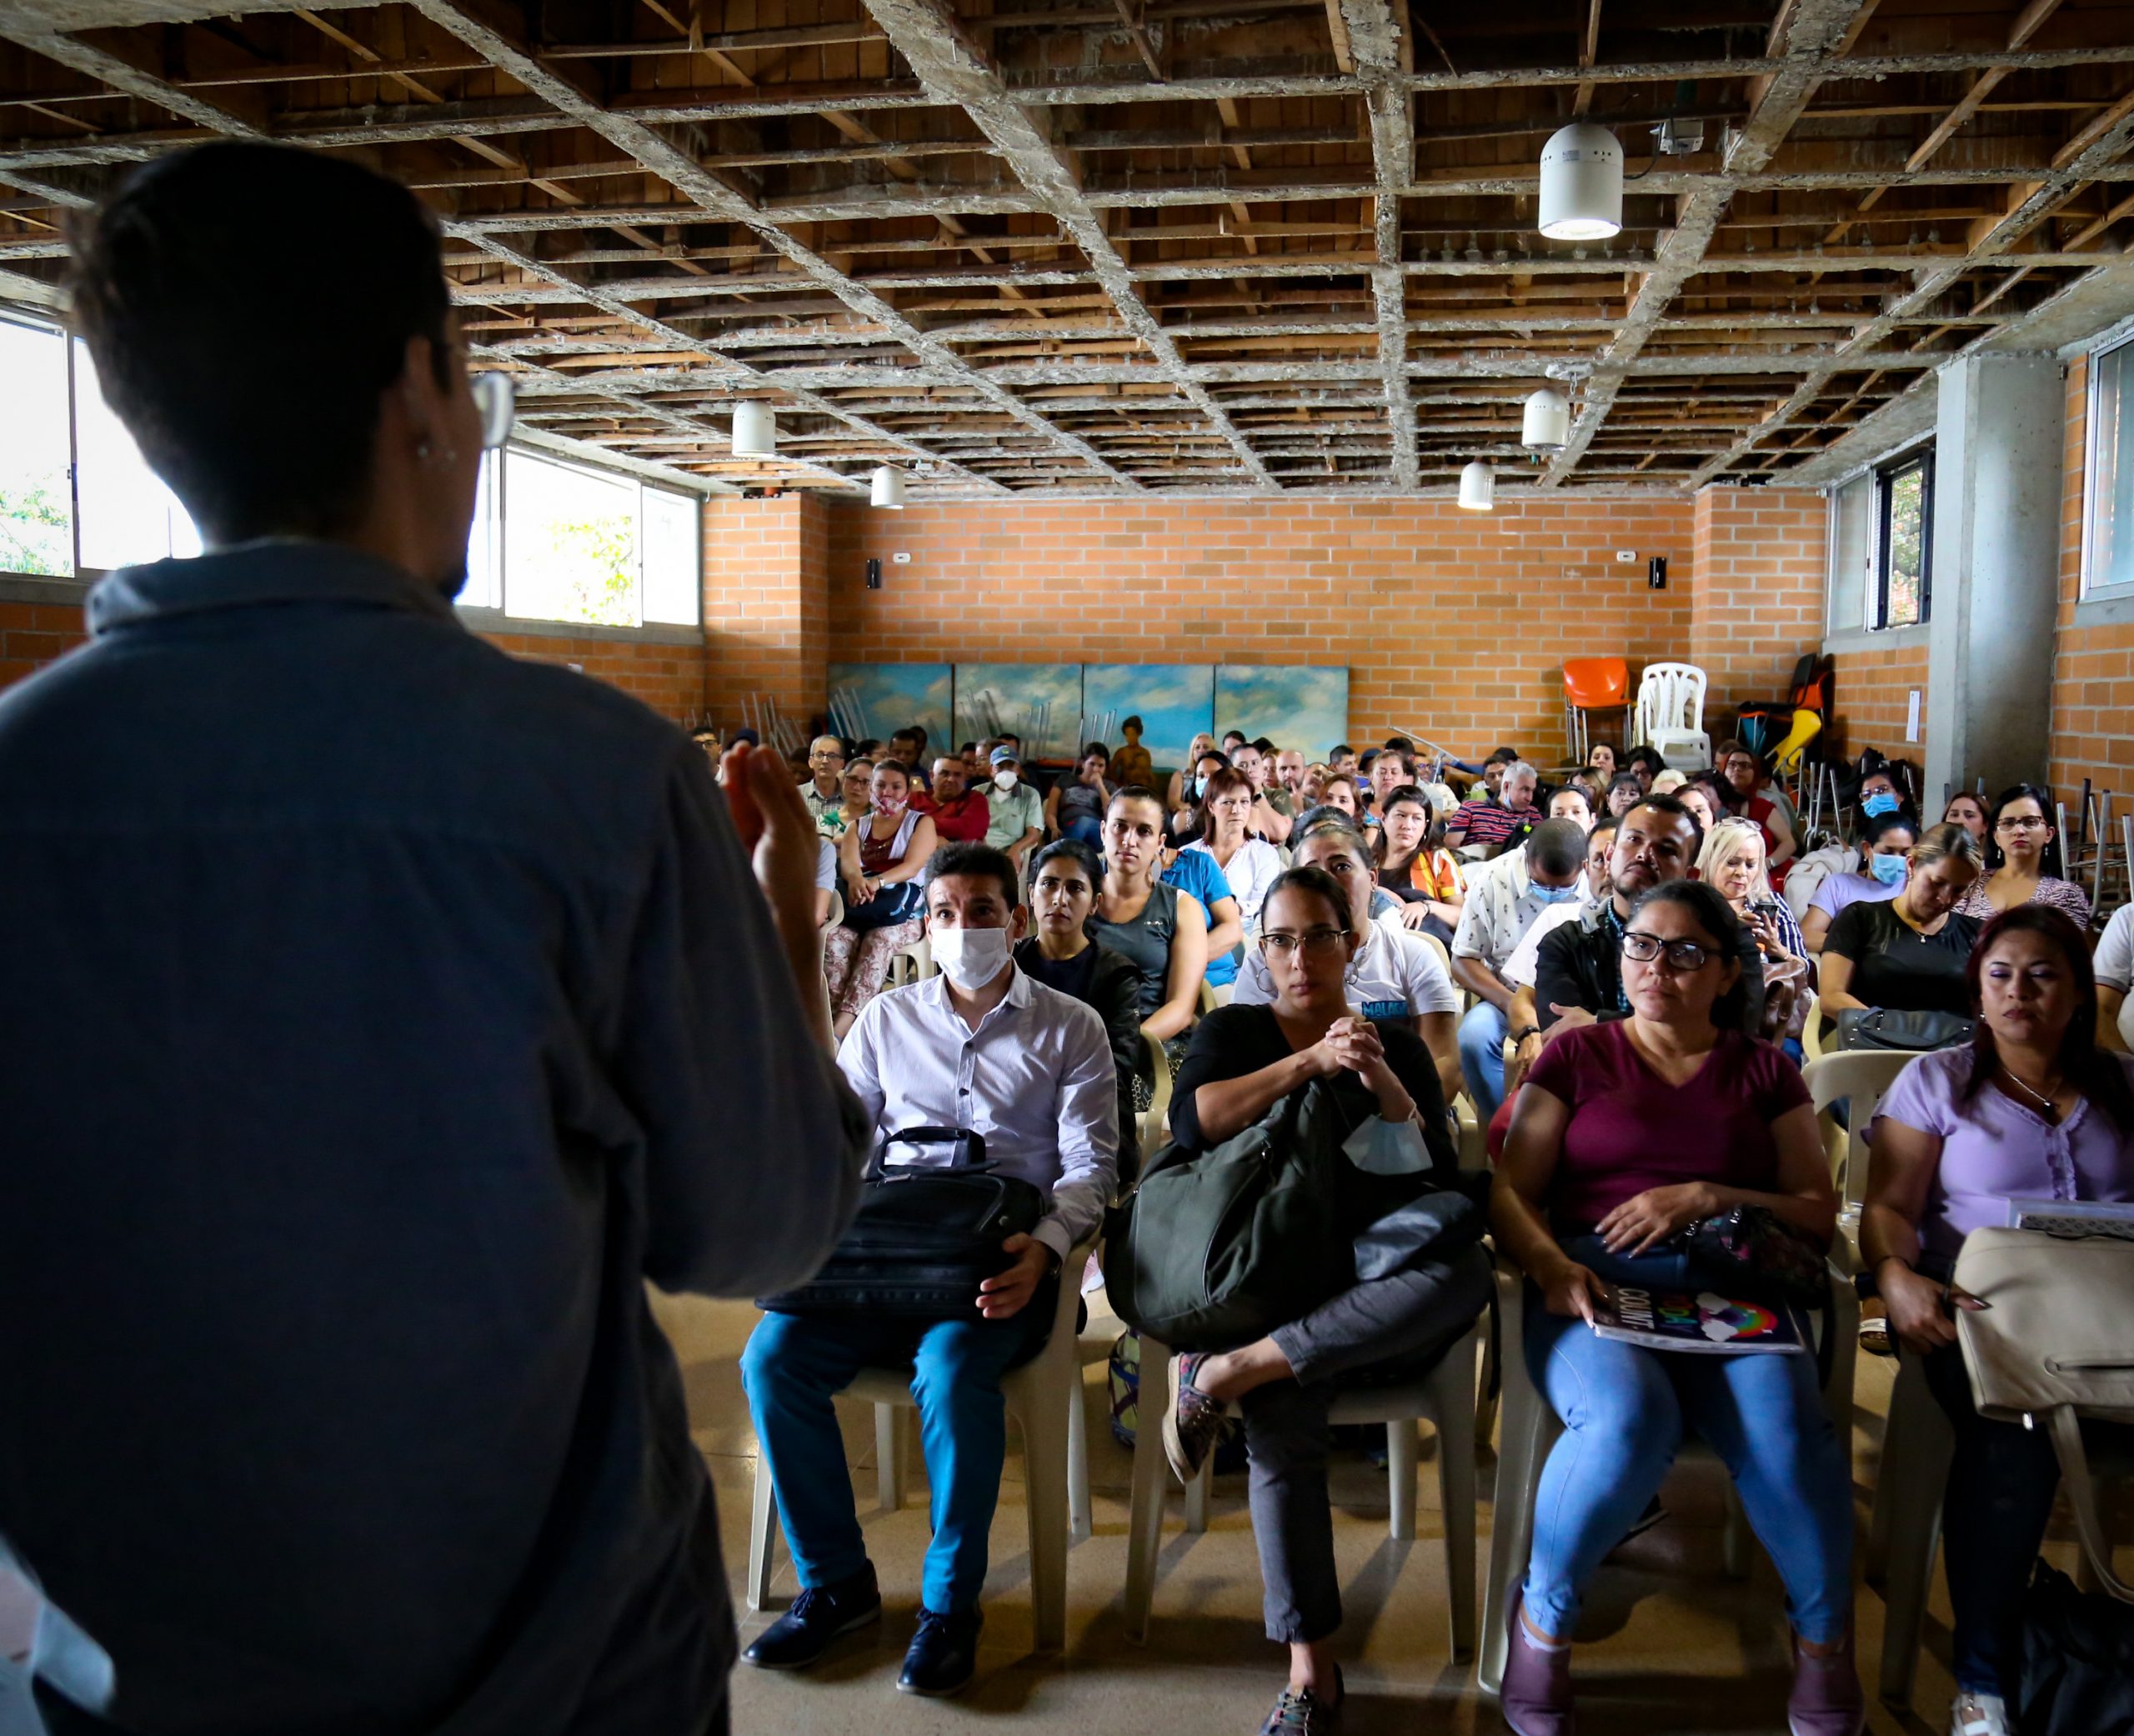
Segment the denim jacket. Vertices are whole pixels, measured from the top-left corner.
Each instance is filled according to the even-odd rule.
[[[854,1203],[863,1127],[829,1058],[809,1041],[789,970],[701,751],[634,699],[569,670],[515,661],[463,629],[442,595],[370,556],[323,543],[273,542],[113,573],[89,598],[92,643],[0,698],[0,1531],[117,1669],[111,1723],[53,1702],[54,1731],[471,1736],[697,1731],[719,1704],[734,1635],[705,1468],[690,1440],[676,1362],[648,1309],[644,1284],[746,1296],[809,1276]]]

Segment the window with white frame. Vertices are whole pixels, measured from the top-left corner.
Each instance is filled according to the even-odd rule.
[[[496,558],[488,604],[514,618],[613,626],[695,625],[699,618],[699,508],[695,497],[654,487],[634,477],[570,464],[515,448],[507,450],[496,487]],[[471,558],[469,593],[460,600],[472,603],[478,587]]]
[[[1887,630],[1924,625],[1931,617],[1933,456],[1931,445],[1913,449],[1848,480],[1831,493],[1829,542],[1828,624],[1833,633]]]
[[[52,328],[0,320],[0,381],[6,381],[7,413],[0,415],[0,571],[67,578],[74,573],[67,342],[63,334]]]
[[[132,436],[105,401],[87,344],[74,340],[75,494],[79,514],[78,558],[82,568],[106,570],[201,553],[201,543],[193,523],[175,495],[148,465]]]
[[[2134,388],[2134,338],[2093,353],[2089,359],[2082,587],[2084,597],[2134,597],[2134,418],[2127,415],[2126,397]]]

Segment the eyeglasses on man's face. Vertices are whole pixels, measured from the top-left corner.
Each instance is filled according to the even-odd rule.
[[[1700,943],[1686,940],[1668,941],[1643,930],[1629,930],[1622,937],[1621,951],[1624,957],[1642,963],[1651,963],[1664,956],[1670,967],[1685,972],[1696,971],[1718,956],[1716,950]]]
[[[817,749],[811,752],[809,757],[810,763],[829,764],[844,764],[847,757],[841,752],[832,749]]]
[[[1261,950],[1272,958],[1285,959],[1293,956],[1300,946],[1307,957],[1326,957],[1339,950],[1345,937],[1342,930],[1330,926],[1318,926],[1300,933],[1281,930],[1265,931],[1259,936]]]

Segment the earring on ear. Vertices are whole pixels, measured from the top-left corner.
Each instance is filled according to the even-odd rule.
[[[418,442],[414,453],[419,461],[427,462],[430,457],[432,449],[428,441]]]

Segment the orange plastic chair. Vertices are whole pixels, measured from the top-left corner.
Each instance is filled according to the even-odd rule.
[[[1590,750],[1585,713],[1595,711],[1627,711],[1629,704],[1629,672],[1626,660],[1621,658],[1565,658],[1563,664],[1567,752],[1573,764],[1583,767]]]

